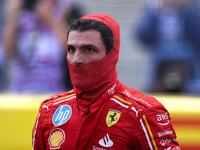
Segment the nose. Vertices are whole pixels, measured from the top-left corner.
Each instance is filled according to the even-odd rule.
[[[72,55],[68,57],[72,57],[67,59],[70,59],[72,60],[70,62],[74,65],[80,65],[84,63],[83,55],[81,51],[80,50],[76,50],[74,54],[70,54]],[[72,58],[73,59],[71,59],[71,58]]]

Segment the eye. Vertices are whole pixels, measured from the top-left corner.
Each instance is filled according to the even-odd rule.
[[[91,53],[95,51],[93,48],[88,48],[85,50],[89,53]]]
[[[76,50],[72,47],[67,47],[67,52],[72,53],[76,52],[74,51]]]

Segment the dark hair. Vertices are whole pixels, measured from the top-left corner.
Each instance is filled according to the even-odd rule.
[[[24,8],[29,10],[33,10],[38,0],[24,0],[23,3],[24,7],[23,5]]]
[[[68,36],[70,31],[74,31],[77,30],[81,32],[89,30],[96,30],[100,32],[102,40],[106,47],[106,54],[108,54],[108,53],[113,47],[114,40],[112,32],[108,26],[101,22],[95,20],[87,19],[76,19],[78,20],[74,20],[71,25],[68,31],[67,36],[67,40],[68,38]]]

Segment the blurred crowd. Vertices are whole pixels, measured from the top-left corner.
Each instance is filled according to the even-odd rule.
[[[149,57],[151,57],[151,67],[146,68],[145,90],[148,92],[162,92],[181,93],[200,94],[200,27],[200,10],[199,8],[200,4],[200,0],[147,0],[147,6],[143,12],[143,14],[139,21],[135,34],[138,40],[141,44],[146,46],[146,48],[149,52]]]
[[[65,37],[71,20],[79,18],[83,15],[80,7],[71,0],[1,0],[1,10],[2,12],[0,18],[1,39],[0,48],[0,90],[4,92],[13,93],[27,93],[29,94],[54,92],[57,93],[72,89],[72,85],[70,80],[66,58],[65,43],[66,38]]]
[[[52,92],[56,93],[72,89],[72,86],[69,75],[65,51],[65,36],[71,20],[76,19],[84,15],[81,7],[71,0],[0,0],[0,33],[1,37],[0,44],[0,92],[17,93],[32,93],[30,94]],[[138,21],[138,26],[133,29],[134,36],[141,45],[145,45],[151,59],[150,65],[146,69],[144,82],[145,84],[144,91],[149,92],[193,93],[200,94],[200,27],[200,4],[199,0],[146,0],[146,5]]]

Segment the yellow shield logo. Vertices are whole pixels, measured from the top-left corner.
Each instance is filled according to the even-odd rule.
[[[108,127],[110,127],[116,123],[117,123],[121,115],[122,114],[114,110],[110,111],[112,110],[108,111],[106,119],[106,123]]]

